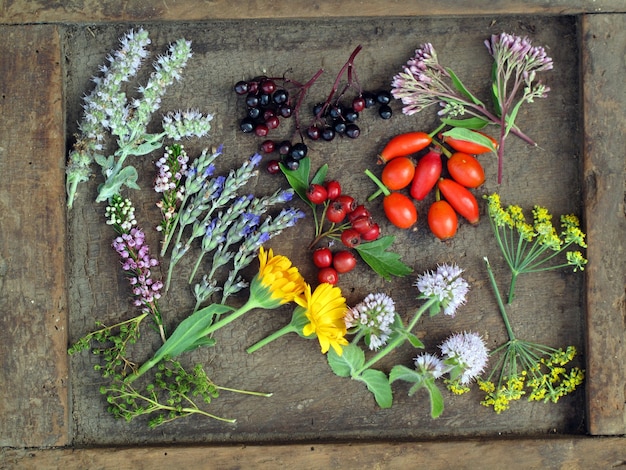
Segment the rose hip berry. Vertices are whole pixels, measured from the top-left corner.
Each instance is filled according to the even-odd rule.
[[[330,180],[332,181],[328,181],[325,185],[328,195],[328,199],[330,200],[334,200],[341,195],[341,186],[339,182],[335,180]]]
[[[361,238],[359,232],[353,228],[349,228],[342,231],[341,240],[344,245],[349,248],[353,248],[361,243]]]
[[[336,201],[331,202],[327,209],[326,218],[332,223],[336,224],[340,223],[344,220],[346,216],[346,212],[342,204]]]
[[[333,257],[333,268],[340,274],[346,273],[352,271],[355,267],[357,262],[356,258],[352,252],[345,250],[336,253]]]
[[[318,283],[327,283],[332,285],[336,285],[339,279],[338,272],[332,267],[326,267],[321,269],[318,273]]]
[[[325,202],[328,198],[327,191],[325,187],[319,184],[311,184],[308,189],[306,195],[310,202],[314,204],[321,204]]]
[[[333,255],[330,249],[326,247],[322,247],[324,248],[319,248],[314,251],[312,257],[314,265],[318,268],[324,268],[332,266]]]

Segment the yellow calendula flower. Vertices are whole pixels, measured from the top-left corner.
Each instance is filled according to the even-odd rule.
[[[305,310],[305,314],[310,323],[305,325],[302,333],[306,336],[316,335],[321,346],[321,352],[326,353],[331,346],[338,355],[342,355],[342,346],[349,344],[345,337],[347,330],[344,319],[348,308],[346,300],[342,295],[340,288],[331,285],[326,282],[318,286],[312,293],[311,286],[306,283],[303,296],[295,297],[295,302]]]
[[[260,263],[259,272],[254,278],[251,283],[251,298],[255,299],[258,307],[269,309],[293,301],[304,292],[306,283],[304,279],[297,269],[287,257],[280,255],[274,256],[272,249],[266,252],[262,246],[259,252],[259,261]]]

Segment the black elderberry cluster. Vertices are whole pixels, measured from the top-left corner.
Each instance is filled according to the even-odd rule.
[[[298,168],[300,160],[307,156],[308,148],[304,141],[304,137],[314,141],[320,140],[331,141],[337,136],[344,136],[351,139],[358,138],[361,132],[357,122],[361,113],[368,108],[378,107],[378,115],[383,119],[389,119],[392,115],[390,91],[384,90],[373,92],[364,91],[353,99],[349,105],[343,104],[341,96],[331,102],[330,98],[315,105],[312,110],[313,117],[303,133],[299,120],[299,115],[304,87],[292,81],[265,77],[257,77],[251,80],[237,82],[234,87],[236,93],[245,98],[245,116],[241,120],[239,125],[242,132],[265,138],[260,146],[260,151],[265,154],[279,153],[279,159],[270,160],[267,164],[267,170],[271,173],[278,173],[281,163],[287,168],[294,170]],[[287,119],[296,116],[296,127],[300,141],[295,143],[290,140],[277,141],[267,137],[270,131],[279,127],[282,119]],[[294,93],[289,92],[287,85],[296,88]]]

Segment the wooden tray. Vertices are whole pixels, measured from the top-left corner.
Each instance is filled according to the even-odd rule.
[[[375,17],[361,22],[340,9],[332,21],[310,13],[311,20],[218,21],[207,16],[156,14],[166,23],[146,25],[157,49],[183,34],[194,41],[196,55],[186,71],[184,86],[171,94],[163,109],[172,109],[203,80],[209,58],[217,65],[195,105],[205,109],[215,102],[223,124],[215,130],[233,147],[234,163],[254,150],[255,143],[229,131],[235,98],[224,97],[234,79],[253,74],[272,56],[278,69],[285,66],[278,46],[281,33],[298,44],[298,32],[307,40],[306,25],[314,24],[325,44],[311,63],[312,71],[323,58],[330,79],[357,42],[365,44],[360,79],[385,85],[390,64],[401,64],[419,42],[430,41],[469,82],[479,87],[486,59],[478,54],[482,38],[501,29],[531,36],[536,44],[554,44],[549,54],[564,68],[550,75],[551,97],[528,108],[524,124],[545,149],[545,158],[528,154],[526,147],[512,139],[502,192],[526,207],[540,194],[553,212],[584,212],[590,262],[584,276],[566,274],[526,281],[526,293],[534,292],[533,305],[545,306],[552,316],[526,317],[523,328],[550,341],[566,341],[584,350],[587,374],[584,390],[554,406],[519,404],[499,417],[477,404],[478,396],[446,397],[447,417],[431,422],[425,404],[396,391],[397,405],[388,412],[380,412],[359,385],[333,376],[311,343],[293,338],[284,343],[292,371],[272,380],[273,404],[225,401],[225,410],[244,409],[236,430],[194,420],[151,433],[143,425],[114,422],[102,408],[87,357],[69,362],[65,352],[68,343],[90,329],[94,319],[128,309],[109,249],[109,234],[93,201],[94,185],[84,188],[77,206],[65,224],[63,171],[66,139],[73,132],[81,97],[91,76],[128,25],[76,25],[82,18],[76,14],[56,25],[2,26],[7,41],[1,59],[3,75],[11,78],[2,82],[2,112],[8,124],[1,129],[0,169],[10,177],[0,191],[3,214],[0,265],[3,359],[11,373],[1,400],[6,424],[2,437],[3,460],[39,467],[94,462],[130,465],[134,459],[177,457],[177,463],[202,458],[202,447],[171,447],[171,443],[210,445],[214,464],[286,464],[308,458],[311,466],[324,466],[336,459],[344,466],[371,464],[399,465],[427,455],[444,468],[449,450],[468,454],[467,465],[507,462],[525,456],[530,466],[581,465],[591,461],[611,463],[620,459],[622,440],[588,437],[624,434],[622,348],[624,297],[624,173],[623,142],[624,120],[620,57],[624,49],[624,14],[588,15],[580,6],[573,16],[496,16],[472,10],[473,18],[423,17],[387,18],[376,3],[362,14]],[[467,248],[490,235],[484,223],[477,230],[462,225],[458,240],[445,250],[425,240],[423,224],[417,234],[398,234],[401,247],[414,243],[421,252],[405,252],[418,272],[450,259],[466,268],[473,284],[471,301],[451,324],[442,319],[420,325],[433,347],[449,330],[472,329],[491,334],[492,345],[502,340],[496,311],[480,265],[479,253]],[[413,121],[397,114],[388,126],[372,120],[368,129],[377,145],[363,139],[348,147],[360,158],[344,157],[358,172],[368,166],[388,132],[432,124],[426,116]],[[218,38],[232,38],[235,27],[254,24],[265,29],[276,26],[267,51],[261,51],[256,64],[243,64],[250,48],[239,42],[224,41],[218,50],[213,46]],[[254,321],[246,329],[252,341],[286,322],[289,310]],[[258,371],[244,378],[258,389],[268,383],[267,364],[275,350],[260,354],[247,365]],[[350,300],[358,300],[377,282],[363,270],[346,279]],[[408,307],[412,298],[402,295],[410,280],[393,287],[380,283]],[[230,58],[242,61],[234,70],[226,68],[219,52],[244,48]],[[294,371],[310,366],[311,375],[329,381],[316,392],[316,380]],[[158,449],[121,450],[128,444],[168,445]],[[60,21],[54,7],[43,11],[42,21]],[[338,159],[347,151],[339,142],[328,151]],[[341,180],[356,170],[332,165]],[[347,40],[333,33],[340,24],[351,33]],[[182,24],[173,19],[211,19],[204,23]],[[363,197],[369,192],[350,180],[353,191]],[[26,447],[47,448],[57,446],[62,449],[27,452]],[[225,381],[237,380],[238,371],[232,367]],[[275,248],[293,245],[293,237],[282,240]],[[344,408],[332,403],[333,394],[343,398]],[[141,207],[149,213],[151,202],[142,196]],[[22,17],[9,14],[6,22],[23,22]],[[146,15],[133,14],[121,19],[148,19]],[[267,187],[270,180],[262,176],[257,187]],[[244,442],[248,447],[214,446]],[[558,295],[537,288],[548,284]],[[515,440],[500,441],[501,434],[511,435]],[[207,353],[195,359],[211,359],[220,361]],[[88,446],[79,452],[65,446]],[[268,445],[259,456],[257,444]],[[92,448],[112,445],[111,451]],[[499,189],[492,183],[485,192]]]

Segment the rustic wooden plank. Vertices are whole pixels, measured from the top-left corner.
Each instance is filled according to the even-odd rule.
[[[0,129],[0,173],[4,178],[0,191],[1,236],[0,241],[0,368],[3,372],[0,388],[0,419],[2,426],[0,445],[20,447],[64,445],[68,443],[68,378],[65,256],[66,236],[64,200],[64,123],[60,58],[61,53],[58,28],[54,26],[0,27],[3,40],[0,49],[0,113],[3,123]]]
[[[621,0],[517,0],[469,0],[449,2],[433,2],[421,0],[392,1],[382,0],[367,1],[353,0],[339,2],[324,0],[313,2],[306,0],[290,0],[276,1],[268,0],[231,2],[227,0],[215,0],[210,2],[194,0],[147,2],[111,0],[83,0],[71,2],[51,2],[44,0],[17,0],[5,2],[0,12],[0,23],[58,22],[62,23],[124,21],[183,21],[216,19],[352,17],[356,15],[364,17],[389,16],[451,16],[515,14],[535,15],[554,14],[563,15],[591,13],[626,12],[626,4]]]
[[[585,143],[584,154],[584,167],[586,222],[589,241],[587,279],[587,365],[588,429],[591,434],[622,434],[626,432],[625,395],[626,371],[624,367],[626,356],[625,332],[626,302],[625,282],[626,278],[626,220],[625,216],[626,168],[624,153],[624,136],[626,132],[626,95],[623,90],[624,82],[626,39],[626,15],[584,15],[582,19],[583,103]]]
[[[426,463],[429,469],[523,468],[546,469],[566,468],[574,470],[594,468],[612,468],[623,465],[626,460],[626,451],[623,438],[578,438],[476,440],[444,442],[400,443],[385,442],[354,444],[304,444],[281,446],[183,447],[165,447],[81,449],[64,449],[39,451],[9,450],[0,455],[6,464],[26,470],[32,469],[41,470],[64,468],[115,468],[121,470],[141,468],[159,468],[173,466],[180,468],[217,468],[224,469],[247,468],[263,469],[270,468],[339,468],[344,469],[381,468],[419,468]]]

